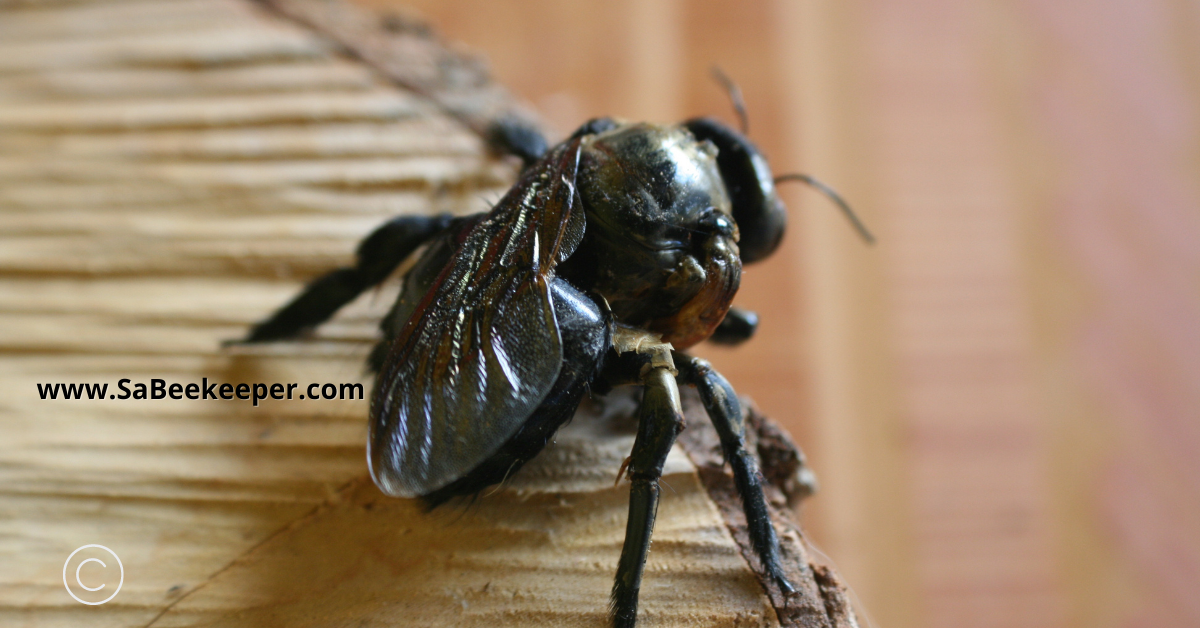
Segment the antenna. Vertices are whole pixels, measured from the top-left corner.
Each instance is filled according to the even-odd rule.
[[[742,93],[740,89],[734,81],[729,77],[717,66],[711,67],[711,76],[720,83],[727,93],[738,117],[740,124],[741,133],[748,136],[748,118]]]
[[[809,175],[797,173],[775,176],[774,183],[790,181],[797,181],[806,184],[822,193],[837,205],[866,243],[872,246],[875,242],[875,238],[845,200],[830,187]]]

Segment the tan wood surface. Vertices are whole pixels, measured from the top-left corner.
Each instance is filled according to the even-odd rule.
[[[366,402],[345,400],[231,401],[42,400],[37,383],[107,383],[114,394],[118,379],[233,382],[370,383],[361,365],[397,286],[367,293],[306,341],[221,350],[315,275],[349,261],[356,241],[386,218],[407,213],[480,211],[500,195],[515,174],[513,164],[488,157],[462,110],[402,88],[310,29],[243,0],[60,1],[0,3],[0,380],[4,399],[0,407],[0,626],[600,626],[606,624],[607,600],[624,530],[628,491],[612,483],[632,441],[629,400],[618,395],[589,407],[534,464],[475,502],[424,514],[414,502],[383,497],[367,478],[364,457]],[[736,510],[713,496],[723,480],[701,431],[694,432],[705,480],[680,448],[673,451],[641,599],[644,626],[853,626],[835,576],[809,561],[798,528],[781,518],[785,549],[802,594],[784,606],[774,591],[769,598],[742,550]],[[85,544],[103,544],[119,555],[125,575],[118,596],[103,606],[80,605],[64,591],[64,560]],[[89,565],[88,582],[106,585],[91,601],[116,588],[116,571]]]

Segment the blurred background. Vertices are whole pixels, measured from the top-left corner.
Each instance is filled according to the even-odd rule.
[[[738,350],[703,349],[742,393],[790,429],[809,456],[823,487],[802,513],[812,538],[852,584],[871,625],[887,628],[989,626],[1200,626],[1200,81],[1200,4],[1183,0],[773,1],[662,0],[568,1],[410,0],[446,37],[487,56],[498,79],[535,106],[560,134],[597,115],[667,122],[704,114],[734,120],[727,96],[708,75],[717,64],[745,91],[752,139],[766,152],[776,172],[809,172],[840,190],[877,234],[879,245],[866,247],[826,200],[799,185],[783,190],[794,221],[780,253],[747,271],[738,303],[763,315],[759,336]],[[374,10],[393,8],[392,0],[357,0]]]

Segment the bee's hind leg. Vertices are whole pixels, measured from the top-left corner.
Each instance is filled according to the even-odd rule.
[[[762,486],[763,479],[755,458],[745,447],[745,428],[740,403],[730,384],[704,360],[677,353],[676,358],[680,374],[680,382],[696,387],[706,410],[720,438],[725,458],[732,468],[737,489],[742,500],[751,542],[766,572],[785,595],[796,591],[782,571],[778,538],[771,521]]]
[[[639,590],[653,530],[660,492],[659,482],[667,456],[684,423],[669,343],[659,343],[647,352],[644,347],[637,350],[650,358],[640,364],[640,380],[644,387],[644,395],[638,411],[638,431],[626,472],[632,484],[625,538],[611,597],[611,615],[614,626],[621,628],[634,626],[636,621]]]
[[[339,309],[363,292],[387,278],[418,246],[447,229],[453,220],[448,214],[433,216],[402,216],[391,220],[375,230],[359,244],[355,266],[337,269],[311,282],[303,292],[269,318],[255,325],[243,341],[247,343],[265,342],[290,338],[329,319]]]

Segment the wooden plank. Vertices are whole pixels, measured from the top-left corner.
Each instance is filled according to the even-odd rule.
[[[398,288],[394,283],[359,298],[309,339],[260,347],[220,347],[283,302],[314,275],[349,262],[358,239],[397,213],[478,212],[503,191],[517,171],[512,163],[490,157],[456,110],[398,87],[342,56],[315,34],[252,5],[223,0],[0,4],[0,13],[28,30],[0,44],[0,364],[6,394],[0,412],[6,433],[0,447],[0,550],[7,566],[0,576],[0,623],[6,626],[377,625],[605,625],[608,593],[623,537],[628,490],[613,483],[633,440],[632,399],[618,394],[589,407],[534,464],[475,503],[425,514],[415,501],[384,498],[367,478],[364,462],[365,399],[116,399],[119,383],[271,383],[371,385],[361,366]],[[681,448],[669,458],[664,499],[643,592],[641,625],[852,626],[837,580],[810,564],[797,528],[786,528],[787,558],[804,593],[790,601],[768,596],[739,536]],[[63,590],[63,563],[74,549],[90,542],[110,546],[122,560],[124,580],[114,601],[98,607],[81,605]],[[61,384],[108,384],[97,399],[64,399]],[[476,86],[495,107],[503,91],[490,84]],[[119,583],[107,569],[95,575],[113,592]],[[471,85],[458,85],[447,99],[467,98]],[[390,41],[377,21],[372,41]],[[59,399],[42,397],[56,383]]]

